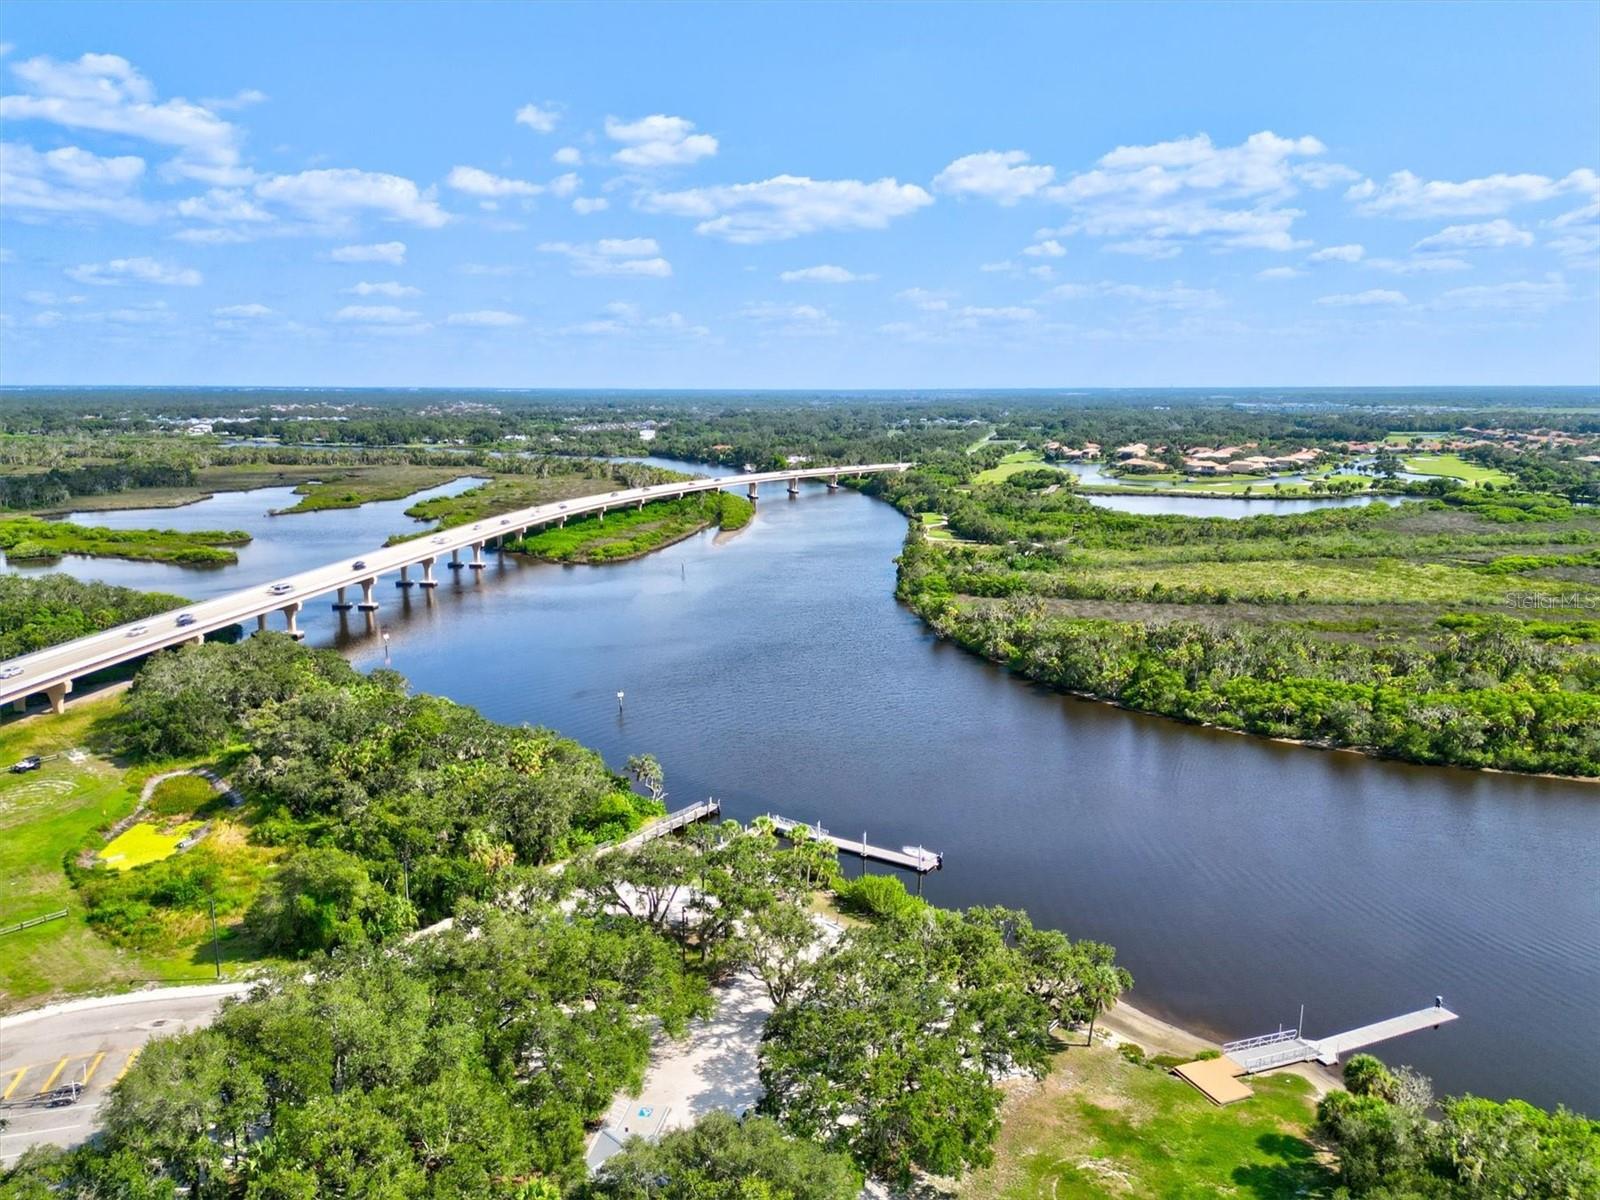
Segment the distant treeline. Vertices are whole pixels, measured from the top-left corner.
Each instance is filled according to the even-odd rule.
[[[76,497],[110,494],[137,488],[193,486],[198,476],[194,466],[167,463],[130,461],[65,469],[56,468],[40,473],[0,476],[0,509],[29,510],[65,505]]]

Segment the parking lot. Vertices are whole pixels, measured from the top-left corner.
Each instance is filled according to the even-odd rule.
[[[240,990],[239,984],[185,988],[171,988],[70,1002],[0,1021],[0,1115],[8,1122],[0,1138],[0,1166],[15,1161],[30,1145],[45,1143],[69,1147],[88,1139],[97,1124],[98,1113],[112,1085],[133,1066],[151,1038],[181,1032],[209,1021],[226,996]]]

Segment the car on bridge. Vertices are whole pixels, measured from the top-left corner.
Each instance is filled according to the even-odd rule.
[[[144,625],[136,625],[127,630],[126,637],[135,637],[143,635],[148,632],[148,627]]]
[[[19,666],[10,666],[0,671],[0,679],[9,679],[23,674],[23,668]]]
[[[367,565],[365,560],[361,560],[357,559],[352,565],[352,570],[365,570]]]
[[[283,595],[293,591],[293,585],[286,583],[277,583],[268,588],[269,593],[275,595]]]
[[[194,624],[197,618],[191,613],[184,613],[177,617],[176,621],[176,625],[180,627],[185,627]]]
[[[9,768],[11,774],[21,774],[40,769],[42,765],[42,759],[36,755],[32,755],[19,760]]]

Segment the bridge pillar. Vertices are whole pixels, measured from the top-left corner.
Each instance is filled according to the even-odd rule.
[[[462,569],[463,565],[460,560],[459,553],[459,548],[451,550],[451,559],[448,565],[449,569],[454,570]]]
[[[566,523],[566,517],[567,516],[563,515],[558,518],[558,527],[564,527]]]
[[[202,645],[205,639],[203,634],[197,634],[187,640],[184,644],[192,646]]]
[[[71,681],[69,680],[53,685],[46,689],[46,695],[52,712],[57,715],[64,713],[66,697],[72,689]]]
[[[20,714],[26,712],[27,704],[27,700],[26,696],[20,696],[10,702],[10,706],[13,712]]]
[[[637,510],[642,511],[645,504],[645,500],[641,497],[637,502]]]
[[[352,606],[346,599],[346,588],[342,586],[337,589],[336,600],[332,605],[333,611],[346,611],[350,610]]]
[[[839,488],[839,476],[836,473],[827,480],[827,486],[829,491],[837,491]]]
[[[790,497],[797,497],[800,492],[800,480],[798,476],[790,478],[787,491]]]
[[[299,602],[291,602],[280,610],[286,618],[286,631],[288,635],[297,640],[301,639],[305,636],[303,631],[299,629],[297,622],[297,616],[302,607]]]
[[[423,576],[420,582],[420,586],[427,588],[437,587],[437,581],[433,575],[434,558],[430,557],[421,561]]]
[[[266,613],[261,613],[257,615],[257,632],[266,632],[268,628],[268,617]]]
[[[473,557],[472,561],[468,564],[471,569],[476,570],[482,570],[486,565],[483,556],[484,542],[480,542],[472,544]]]
[[[752,501],[757,501],[759,493],[759,486],[757,482],[753,481],[748,484],[748,498]]]
[[[379,606],[374,598],[375,576],[360,581],[362,592],[362,599],[358,606],[360,610],[369,612],[377,610]]]
[[[597,511],[597,519],[599,523],[603,524],[604,522],[607,509],[604,506]]]
[[[400,569],[400,576],[395,585],[400,588],[410,588],[413,584],[409,577],[409,565],[403,565]]]

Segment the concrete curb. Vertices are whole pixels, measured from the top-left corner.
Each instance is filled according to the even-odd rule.
[[[249,982],[238,982],[202,985],[165,987],[104,996],[89,997],[61,1002],[18,1014],[0,1018],[0,1031],[37,1020],[83,1011],[178,999],[202,999],[213,997],[220,999],[244,994],[254,985]]]

